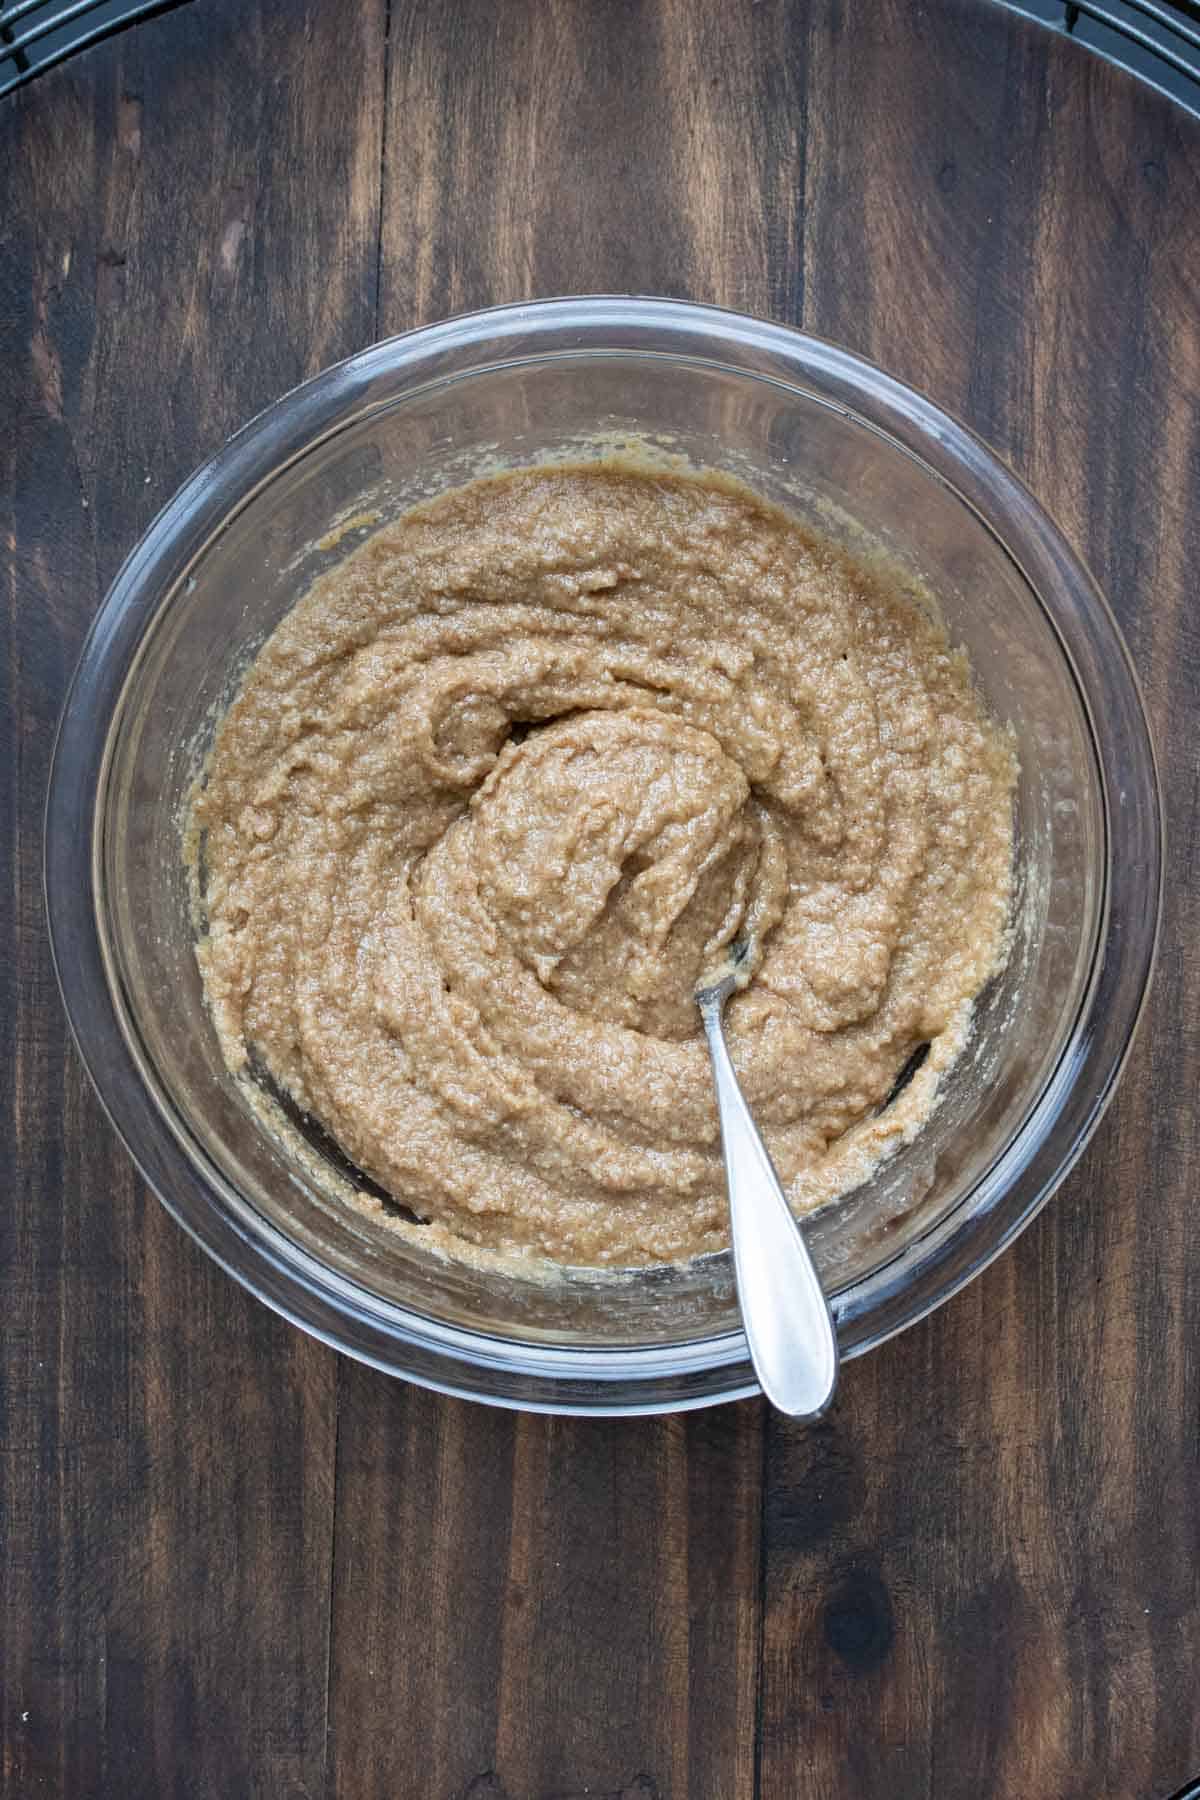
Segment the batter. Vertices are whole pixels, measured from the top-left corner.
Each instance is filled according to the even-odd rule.
[[[377,532],[296,604],[261,650],[218,732],[191,825],[203,872],[201,970],[226,1060],[239,1073],[252,1053],[355,1162],[452,1245],[619,1267],[687,1258],[727,1243],[726,1199],[714,1101],[693,989],[736,936],[751,935],[754,976],[726,1010],[732,1056],[792,1203],[802,1211],[844,1192],[921,1125],[967,1035],[973,999],[1003,960],[1011,883],[1013,758],[1008,736],[983,715],[966,661],[920,602],[731,482],[609,463],[519,470],[452,490]],[[924,1068],[883,1111],[901,1070],[928,1044]]]

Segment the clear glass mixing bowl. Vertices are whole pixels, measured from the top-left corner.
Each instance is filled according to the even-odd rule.
[[[331,1198],[319,1172],[263,1127],[224,1067],[201,993],[178,829],[183,802],[245,663],[312,578],[357,542],[356,514],[388,515],[483,468],[583,452],[628,433],[703,465],[729,470],[803,518],[912,570],[938,595],[953,638],[966,646],[993,714],[1012,723],[1020,753],[1014,951],[983,1001],[974,1037],[927,1129],[861,1190],[821,1213],[808,1226],[847,1355],[867,1349],[927,1313],[972,1277],[1024,1227],[1076,1159],[1100,1117],[1126,1055],[1151,971],[1161,888],[1161,821],[1153,752],[1135,678],[1115,623],[1090,578],[1032,497],[977,440],[924,399],[845,351],[752,318],[670,301],[613,297],[547,301],[459,318],[378,345],[306,383],[247,426],[173,498],[126,561],[95,621],[64,709],[48,795],[45,884],[58,977],[78,1045],[112,1120],[162,1201],[228,1271],[289,1318],[346,1352],[418,1381],[481,1400],[559,1410],[628,1412],[688,1406],[754,1392],[726,1256],[626,1275],[576,1269],[549,1283],[454,1265]]]

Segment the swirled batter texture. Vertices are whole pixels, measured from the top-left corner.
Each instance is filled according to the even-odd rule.
[[[377,533],[301,600],[263,647],[220,728],[194,816],[203,840],[207,928],[199,959],[226,1056],[235,1071],[255,1055],[354,1161],[451,1243],[541,1254],[564,1263],[628,1265],[685,1258],[726,1243],[726,1205],[715,1109],[693,988],[736,936],[751,935],[754,979],[727,1009],[733,1058],[793,1203],[804,1209],[842,1192],[920,1124],[965,1036],[972,1000],[1002,959],[1010,886],[1013,761],[1006,736],[983,716],[967,664],[923,605],[730,482],[594,464],[518,471],[452,490]],[[921,1075],[881,1114],[900,1070],[923,1044],[933,1046]]]

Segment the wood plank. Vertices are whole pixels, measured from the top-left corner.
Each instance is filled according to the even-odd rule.
[[[114,567],[173,487],[243,419],[305,374],[373,336],[384,19],[382,2],[351,9],[209,0],[121,36],[23,90],[0,109],[0,284],[0,533],[5,647],[0,662],[0,828],[6,848],[0,931],[9,948],[0,981],[14,1077],[0,1086],[3,1130],[15,1175],[0,1216],[5,1299],[0,1428],[0,1791],[9,1796],[317,1795],[323,1790],[336,1362],[330,1353],[274,1318],[206,1260],[144,1191],[69,1049],[45,943],[39,880],[41,811],[55,718],[85,628]]]
[[[332,1791],[362,1799],[411,1793],[500,1797],[736,1794],[752,1789],[757,1615],[759,1405],[749,1404],[663,1422],[556,1419],[500,1413],[410,1390],[374,1372],[344,1366],[339,1440],[332,1714]]]
[[[873,1797],[1168,1795],[1200,1767],[1195,1671],[1200,1650],[1197,1493],[1200,1376],[1192,1348],[1200,1257],[1188,1220],[1199,1171],[1189,1101],[1197,1080],[1197,788],[1191,735],[1200,655],[1190,576],[1200,550],[1194,507],[1200,448],[1200,344],[1194,316],[1200,132],[1153,95],[1034,27],[966,3],[919,11],[900,5],[810,15],[804,322],[873,356],[927,390],[995,442],[1046,499],[1116,602],[1144,676],[1164,765],[1172,853],[1162,970],[1121,1096],[1080,1169],[1015,1251],[929,1322],[849,1370],[836,1417],[814,1433],[771,1422],[767,1451],[762,1796]]]
[[[371,1673],[338,1649],[332,1669],[336,1791],[365,1797],[417,1792],[510,1796],[742,1794],[752,1792],[758,1654],[761,1407],[743,1406],[685,1420],[623,1422],[490,1418],[454,1403],[401,1394],[369,1372],[345,1370],[339,1458],[334,1645],[367,1640]],[[473,0],[437,8],[403,7],[392,12],[380,295],[381,328],[394,331],[452,311],[535,294],[603,290],[689,292],[765,310],[789,298],[790,239],[777,220],[796,144],[786,15],[736,30],[721,10],[680,4],[608,8],[524,0],[501,9]],[[369,1713],[373,1694],[387,1694],[396,1727],[385,1742],[366,1743],[353,1724]],[[754,65],[764,57],[776,70],[777,112],[752,106]],[[414,1563],[430,1573],[390,1585],[371,1573]],[[735,196],[723,173],[730,165],[753,173]],[[742,101],[727,106],[721,84],[739,81]],[[431,1606],[442,1623],[422,1632],[419,1618]]]
[[[555,294],[614,292],[673,294],[789,317],[797,307],[795,241],[803,120],[796,17],[786,6],[764,5],[738,9],[663,0],[596,9],[588,0],[517,0],[499,9],[481,0],[452,0],[435,11],[415,5],[396,9],[392,22],[380,305],[382,326],[389,331],[484,304]]]

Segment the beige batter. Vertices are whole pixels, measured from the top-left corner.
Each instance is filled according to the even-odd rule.
[[[692,991],[734,936],[751,931],[758,957],[751,984],[727,1008],[732,1056],[793,1204],[804,1209],[843,1192],[921,1125],[967,1032],[972,1000],[1003,959],[1011,876],[1013,759],[1007,736],[983,716],[966,663],[924,607],[733,483],[608,464],[522,470],[455,489],[378,532],[298,603],[262,649],[220,728],[194,812],[208,928],[198,956],[228,1063],[243,1070],[250,1049],[360,1166],[450,1241],[579,1264],[633,1265],[719,1249],[726,1241],[726,1200],[710,1074]],[[903,1066],[923,1043],[933,1046],[921,1075],[877,1117]]]

